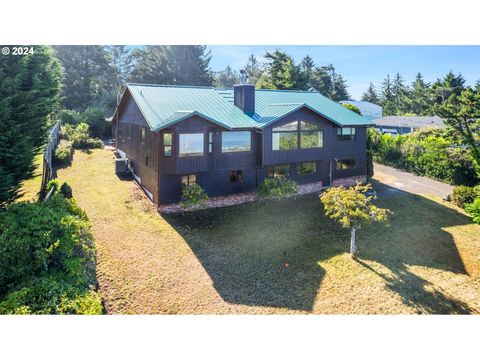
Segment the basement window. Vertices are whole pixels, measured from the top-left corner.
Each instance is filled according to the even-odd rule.
[[[272,166],[268,167],[268,171],[267,175],[269,178],[280,177],[286,177],[290,175],[289,166],[290,165],[274,165],[276,166]]]
[[[186,175],[182,176],[182,186],[187,186],[191,185],[196,184],[196,175],[194,174],[189,174],[191,175]]]
[[[343,160],[338,160],[336,164],[336,169],[340,171],[342,170],[346,170],[355,168],[356,161],[354,160],[356,159],[341,159]]]
[[[234,183],[237,182],[241,182],[243,181],[242,172],[241,170],[237,170],[235,171],[231,171],[230,174],[230,182]]]
[[[306,162],[302,163],[299,163],[297,166],[297,173],[301,175],[316,173],[317,170],[316,165],[317,165],[316,162]]]

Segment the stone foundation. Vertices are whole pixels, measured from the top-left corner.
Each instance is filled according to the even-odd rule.
[[[214,197],[210,198],[206,203],[205,208],[214,208],[230,206],[249,202],[253,202],[259,200],[255,192],[248,192],[246,193],[237,194],[228,196]],[[298,194],[300,195],[318,192],[322,191],[322,182],[313,183],[302,185],[298,185]],[[165,205],[158,206],[158,210],[163,213],[176,213],[184,211],[182,207],[177,203],[173,204]]]
[[[333,180],[333,182],[332,186],[337,187],[337,186],[341,186],[348,187],[356,185],[356,182],[359,182],[363,184],[366,183],[366,176],[355,176],[351,177],[338,179]]]

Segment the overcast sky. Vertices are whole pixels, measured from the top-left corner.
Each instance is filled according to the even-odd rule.
[[[223,70],[228,64],[237,71],[244,66],[249,55],[254,54],[261,60],[266,51],[272,51],[278,48],[292,55],[298,64],[306,54],[311,56],[317,65],[333,64],[338,72],[347,80],[349,92],[353,98],[359,100],[370,81],[377,87],[386,75],[400,72],[404,79],[410,82],[414,79],[417,72],[421,72],[427,81],[433,81],[439,77],[441,77],[451,69],[456,73],[461,72],[469,85],[473,85],[476,80],[480,80],[480,46],[340,46],[282,46],[278,45],[268,46],[253,46],[235,45],[233,46],[208,46],[212,53],[211,68],[215,71]]]

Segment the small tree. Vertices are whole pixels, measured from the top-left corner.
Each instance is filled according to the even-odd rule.
[[[343,106],[348,109],[360,115],[362,115],[360,109],[356,106],[352,104],[348,103],[342,103]]]
[[[204,207],[207,200],[208,200],[208,196],[201,187],[197,184],[187,185],[183,186],[180,205],[185,209],[191,209],[200,208]]]
[[[356,259],[356,230],[360,228],[363,223],[386,221],[390,210],[379,208],[371,204],[372,197],[365,194],[371,188],[371,184],[363,185],[357,182],[355,186],[348,188],[341,187],[330,188],[319,197],[324,206],[326,214],[332,219],[339,222],[342,226],[351,230],[351,236],[350,253],[352,258]]]

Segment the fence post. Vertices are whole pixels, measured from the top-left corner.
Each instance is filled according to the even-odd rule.
[[[55,174],[53,170],[52,158],[52,154],[55,150],[59,142],[60,121],[58,121],[51,130],[49,136],[48,142],[44,150],[43,155],[43,166],[42,179],[40,193],[40,200],[45,199],[45,193],[46,187],[48,183],[51,179],[55,177]]]

